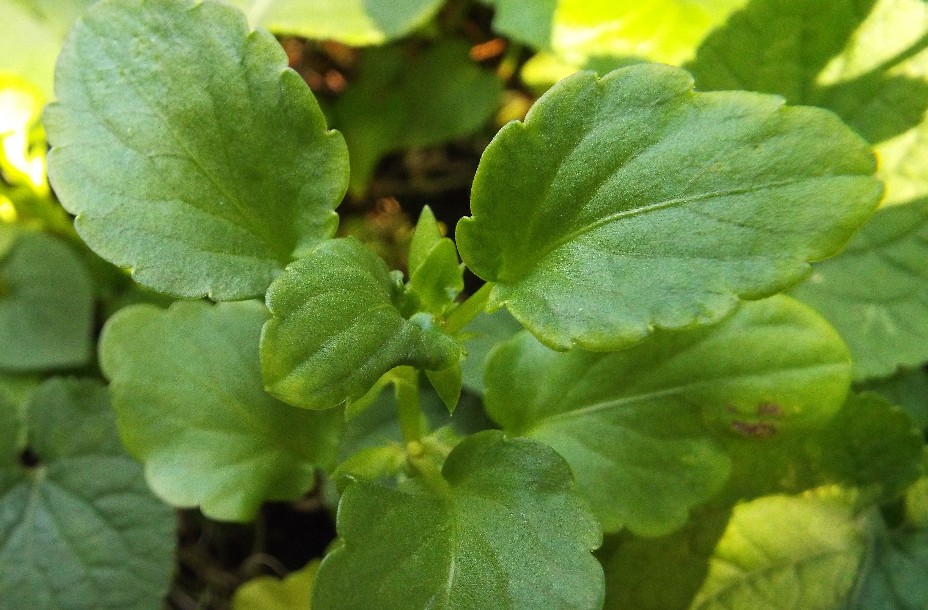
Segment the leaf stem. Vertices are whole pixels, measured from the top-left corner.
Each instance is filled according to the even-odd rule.
[[[405,366],[394,369],[393,374],[394,391],[398,407],[398,415],[403,438],[406,443],[419,442],[424,434],[419,393],[419,371],[412,367]]]
[[[484,311],[489,301],[490,294],[494,284],[491,282],[487,282],[479,289],[464,301],[457,306],[445,319],[444,324],[444,328],[450,335],[458,332],[480,313]]]

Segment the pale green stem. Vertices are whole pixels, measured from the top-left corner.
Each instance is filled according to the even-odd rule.
[[[398,410],[399,422],[405,443],[419,442],[424,434],[419,393],[419,371],[412,367],[404,367],[394,369],[394,387]]]
[[[475,317],[486,309],[493,286],[493,282],[487,282],[473,294],[455,308],[447,317],[444,322],[444,330],[450,334],[456,333],[469,323]]]

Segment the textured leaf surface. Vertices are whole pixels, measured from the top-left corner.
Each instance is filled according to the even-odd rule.
[[[310,601],[315,574],[318,568],[319,563],[316,559],[303,568],[287,575],[283,580],[269,576],[264,576],[252,579],[236,589],[232,602],[232,610],[312,610]]]
[[[832,610],[838,606],[853,585],[856,571],[865,550],[866,539],[862,524],[855,519],[850,508],[838,502],[823,499],[780,496],[768,496],[736,507],[727,529],[715,550],[707,579],[692,605],[693,610],[756,608],[777,609]]]
[[[687,519],[689,507],[705,501],[721,488],[729,471],[729,458],[716,436],[725,434],[749,438],[767,438],[782,432],[820,426],[841,407],[850,382],[850,363],[845,346],[830,327],[809,309],[783,296],[744,305],[731,319],[710,328],[656,335],[629,350],[605,354],[575,350],[565,353],[550,351],[525,332],[498,347],[487,364],[484,399],[488,414],[508,432],[541,440],[556,449],[571,465],[581,491],[588,497],[606,532],[625,526],[637,533],[659,536],[681,526]]]
[[[0,599],[8,610],[56,610],[69,607],[78,610],[146,610],[158,607],[169,585],[173,563],[174,518],[171,509],[152,496],[145,483],[140,465],[125,454],[120,444],[105,387],[95,381],[48,380],[35,391],[22,412],[6,400],[0,400]],[[20,459],[25,449],[38,461],[29,468]]]
[[[501,130],[484,154],[472,190],[473,217],[462,219],[457,228],[458,247],[465,263],[479,276],[495,283],[491,299],[495,306],[504,305],[545,343],[556,348],[616,349],[634,343],[656,328],[676,328],[719,320],[736,306],[740,298],[755,299],[777,292],[806,276],[809,262],[833,254],[875,208],[882,188],[872,176],[876,164],[865,144],[831,114],[814,108],[783,108],[780,98],[746,93],[694,93],[688,73],[668,66],[642,65],[615,71],[599,80],[587,72],[562,81],[535,104],[524,123],[514,122]]]
[[[814,307],[831,322],[849,345],[855,364],[855,376],[859,378],[882,377],[892,374],[899,366],[914,366],[928,361],[928,199],[919,202],[882,208],[859,233],[839,256],[816,264],[812,276],[791,292],[794,296]]]
[[[421,312],[405,319],[395,301],[398,289],[383,261],[359,242],[351,238],[327,241],[308,256],[292,264],[268,291],[267,302],[273,316],[264,329],[261,341],[262,372],[265,384],[274,395],[291,404],[312,409],[325,409],[362,397],[381,376],[396,366],[407,365],[440,371],[458,363],[461,350],[454,341],[434,326],[430,315]]]
[[[264,500],[288,500],[297,498],[313,486],[315,466],[330,466],[335,458],[341,422],[341,412],[316,413],[294,408],[276,400],[264,392],[260,375],[258,351],[259,336],[268,312],[256,302],[229,303],[212,306],[204,302],[178,302],[165,311],[146,304],[123,309],[108,321],[101,339],[101,366],[109,378],[122,437],[130,451],[144,462],[148,481],[158,494],[176,506],[198,506],[212,518],[243,521],[252,518]]]
[[[925,112],[928,106],[928,6],[920,0],[835,0],[825,3],[815,0],[753,0],[742,13],[735,14],[728,23],[705,41],[690,67],[700,89],[744,89],[784,95],[790,103],[815,105],[831,109],[873,144],[880,158],[880,175],[887,183],[887,202],[899,202],[928,195],[928,123]]]
[[[414,57],[407,57],[401,48],[393,47],[369,50],[362,58],[358,76],[338,99],[333,110],[333,122],[344,135],[351,154],[351,189],[358,194],[364,190],[380,158],[388,152],[413,147],[423,147],[470,135],[488,121],[500,102],[502,85],[493,74],[480,68],[469,58],[467,45],[460,41],[444,41]]]
[[[377,44],[402,36],[428,21],[442,5],[442,0],[231,0],[234,4],[246,11],[251,23],[265,27],[274,33],[294,35],[314,39],[329,39],[353,46]]]
[[[0,369],[14,371],[74,367],[85,364],[92,355],[92,330],[93,298],[90,277],[75,253],[54,237],[36,232],[17,230],[9,226],[0,225],[0,347]]]
[[[859,578],[853,598],[843,606],[849,610],[911,610],[928,607],[928,581],[924,578],[928,570],[928,530],[920,529],[909,532],[888,532],[878,538],[870,551],[872,555]]]
[[[441,472],[446,485],[437,493],[413,482],[396,489],[369,483],[354,484],[343,494],[338,513],[338,531],[342,543],[323,560],[316,581],[313,604],[321,608],[432,608],[474,610],[483,608],[592,609],[602,607],[603,571],[589,552],[601,544],[600,530],[582,502],[572,494],[570,469],[559,456],[543,445],[526,439],[508,440],[498,431],[481,432],[461,442],[449,455]]]
[[[286,56],[275,39],[265,31],[249,32],[243,14],[225,4],[208,0],[198,5],[189,0],[129,1],[96,4],[71,32],[58,63],[56,91],[59,101],[48,108],[44,120],[53,147],[48,159],[51,182],[66,208],[78,216],[75,227],[90,247],[107,260],[133,269],[134,278],[145,286],[179,296],[231,300],[259,296],[288,263],[334,232],[337,220],[333,210],[346,190],[347,156],[342,136],[326,130],[324,118],[303,79],[287,67]]]

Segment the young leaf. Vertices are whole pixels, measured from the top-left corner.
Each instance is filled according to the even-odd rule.
[[[132,306],[118,312],[105,326],[100,345],[102,370],[109,377],[121,433],[128,450],[144,462],[148,482],[159,495],[176,506],[200,506],[205,514],[216,519],[245,521],[253,518],[263,500],[294,500],[313,486],[315,466],[329,467],[334,462],[342,416],[340,412],[317,413],[296,409],[267,396],[261,382],[257,347],[262,326],[267,319],[267,311],[255,301],[212,305],[202,302],[178,302],[165,311],[149,305]]]
[[[348,238],[325,242],[306,257],[290,265],[282,276],[272,284],[267,295],[267,304],[273,316],[264,329],[261,339],[261,358],[264,383],[272,394],[291,404],[310,409],[326,409],[362,397],[382,375],[396,366],[407,365],[439,371],[459,363],[460,349],[454,341],[434,326],[430,315],[421,312],[406,319],[395,301],[397,287],[383,261],[355,239]]]
[[[583,503],[571,493],[571,470],[557,454],[541,444],[525,439],[508,440],[498,431],[486,431],[465,439],[448,456],[439,479],[428,488],[415,480],[395,489],[363,481],[350,486],[342,497],[338,513],[338,531],[342,541],[323,561],[316,579],[313,606],[330,609],[403,608],[594,609],[602,606],[603,572],[590,552],[602,542],[599,529]]]
[[[59,101],[46,110],[45,123],[53,148],[48,157],[50,179],[65,208],[77,215],[76,228],[90,247],[108,261],[132,268],[135,279],[145,286],[178,296],[231,300],[260,296],[289,262],[333,234],[338,219],[334,212],[347,186],[347,153],[341,136],[326,129],[324,117],[303,79],[287,67],[285,52],[267,31],[249,32],[243,14],[223,3],[207,0],[130,0],[95,4],[70,33],[58,63],[56,89]]]
[[[421,212],[410,246],[409,261],[409,288],[418,298],[423,309],[436,315],[441,315],[449,309],[458,295],[464,289],[463,274],[454,243],[449,239],[442,236],[436,218],[427,205]]]
[[[268,576],[263,576],[249,580],[237,589],[232,600],[232,610],[311,610],[310,602],[315,575],[320,561],[316,560],[311,562],[303,568],[288,575],[283,580]]]
[[[427,22],[442,6],[442,0],[231,0],[246,12],[251,22],[277,33],[322,40],[333,40],[352,46],[381,44],[404,35]]]
[[[459,362],[447,368],[440,370],[426,370],[426,375],[432,385],[450,412],[453,412],[459,401],[463,384],[462,373],[462,368]]]
[[[872,176],[876,162],[864,143],[829,112],[811,108],[784,108],[779,98],[749,93],[695,93],[688,73],[668,66],[640,65],[615,71],[600,80],[587,72],[563,80],[537,102],[523,123],[515,122],[502,129],[484,153],[472,190],[473,217],[461,219],[457,229],[458,248],[469,269],[494,284],[490,305],[505,306],[543,342],[559,350],[577,346],[598,350],[625,348],[658,328],[673,329],[717,321],[732,311],[741,299],[759,299],[794,284],[809,272],[808,262],[832,255],[876,207],[882,187]]]
[[[707,579],[692,605],[692,610],[743,608],[832,610],[838,606],[854,583],[854,576],[864,554],[866,542],[865,526],[844,503],[838,500],[810,497],[769,496],[736,507],[727,529],[715,550]]]
[[[463,41],[449,40],[436,45],[410,59],[397,47],[370,50],[363,56],[358,77],[339,98],[333,109],[333,123],[343,132],[351,154],[351,190],[355,193],[363,192],[380,158],[389,151],[428,146],[469,135],[489,120],[500,101],[502,86],[498,78],[475,64],[468,56],[467,46]]]
[[[0,399],[0,598],[8,610],[53,610],[66,607],[117,610],[145,610],[159,606],[169,584],[173,563],[174,518],[171,510],[150,494],[138,463],[126,455],[120,444],[105,387],[96,382],[52,379],[38,387],[27,403],[21,420],[16,406]]]
[[[834,331],[812,311],[789,298],[780,296],[746,305],[720,325],[683,332],[658,334],[626,351],[604,354],[576,350],[565,353],[550,351],[525,332],[497,348],[487,365],[485,399],[487,412],[505,431],[538,439],[553,447],[570,463],[580,490],[586,495],[607,533],[625,526],[636,533],[660,536],[684,524],[690,507],[707,500],[722,487],[729,472],[729,457],[716,439],[718,429],[740,437],[760,438],[822,425],[841,406],[851,381],[848,351]]]
[[[922,151],[928,140],[928,53],[924,44],[928,33],[928,6],[919,0],[768,0],[754,0],[705,41],[690,68],[700,89],[743,89],[783,95],[789,103],[817,105],[832,110],[874,145],[880,160],[879,176],[886,181],[886,201],[894,203],[928,196],[928,158]]]
[[[855,363],[855,377],[861,379],[891,375],[901,366],[915,366],[928,361],[928,199],[913,203],[882,208],[863,228],[840,255],[816,264],[811,278],[791,291],[794,296],[815,308],[832,323],[849,345]]]
[[[90,278],[81,262],[70,248],[49,235],[14,228],[0,224],[0,346],[0,369],[15,371],[74,367],[86,364],[92,354],[93,296]]]
[[[928,607],[928,581],[924,578],[928,570],[928,530],[920,529],[909,532],[879,532],[869,550],[870,555],[864,563],[852,596],[841,607],[847,610],[907,610]]]

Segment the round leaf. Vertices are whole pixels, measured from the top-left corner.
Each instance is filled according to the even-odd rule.
[[[267,318],[267,311],[256,302],[229,303],[212,306],[204,302],[178,302],[165,311],[149,305],[130,306],[109,319],[101,338],[101,366],[109,378],[121,434],[129,450],[144,462],[149,483],[162,498],[180,507],[200,506],[206,515],[222,520],[251,520],[264,500],[288,500],[298,498],[313,486],[315,466],[328,466],[334,461],[341,424],[341,412],[315,413],[297,409],[276,400],[264,391],[260,377],[258,345],[261,328]]]
[[[138,283],[177,296],[232,300],[262,295],[284,266],[333,234],[338,219],[333,210],[347,189],[347,152],[341,135],[326,130],[324,117],[303,79],[287,67],[286,56],[277,41],[265,31],[249,32],[244,16],[224,3],[208,0],[196,4],[191,0],[131,0],[95,4],[71,31],[60,57],[56,75],[57,103],[49,106],[44,119],[53,148],[49,155],[49,177],[64,206],[75,215],[78,232],[98,254],[117,265],[131,267]]]
[[[473,217],[461,220],[456,231],[462,260],[478,275],[494,284],[491,303],[505,306],[543,342],[560,350],[574,345],[599,350],[625,348],[657,328],[679,328],[717,321],[732,311],[740,299],[760,299],[794,284],[809,272],[808,262],[834,254],[876,207],[882,188],[873,175],[876,162],[864,142],[831,114],[816,108],[784,108],[781,98],[749,93],[694,93],[689,73],[669,66],[641,65],[615,71],[600,80],[587,72],[563,80],[537,102],[524,121],[506,125],[483,154],[472,192]]]

